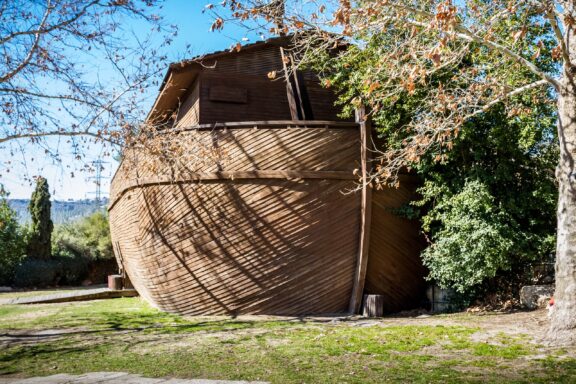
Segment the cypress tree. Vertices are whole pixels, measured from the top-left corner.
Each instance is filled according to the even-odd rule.
[[[28,257],[40,259],[49,259],[51,256],[51,236],[53,229],[53,223],[51,219],[51,206],[49,189],[47,181],[43,176],[36,179],[36,188],[32,194],[29,209],[32,221],[30,231],[30,235],[28,243],[27,252]]]

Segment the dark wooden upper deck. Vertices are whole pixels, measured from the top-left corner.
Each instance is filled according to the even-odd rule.
[[[332,90],[322,87],[318,78],[311,70],[296,70],[292,65],[289,38],[278,38],[249,45],[238,51],[218,52],[175,64],[171,66],[162,85],[160,93],[148,117],[150,123],[178,127],[220,123],[248,121],[310,120],[341,121],[338,108],[335,106],[336,96]]]

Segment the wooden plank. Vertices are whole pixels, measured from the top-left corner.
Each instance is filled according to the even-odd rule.
[[[370,154],[369,150],[371,130],[371,124],[364,107],[364,105],[356,110],[356,120],[360,127],[361,161],[361,173],[362,177],[360,235],[357,263],[353,289],[349,307],[350,313],[357,314],[360,308],[366,277],[368,261],[368,255],[370,240],[370,232],[372,213],[372,188],[368,187]]]
[[[227,86],[211,86],[209,93],[209,100],[212,101],[232,103],[236,103],[245,104],[248,102],[248,90],[244,88],[233,87]]]
[[[200,77],[201,81],[200,94],[200,119],[199,124],[212,124],[222,122],[237,122],[258,120],[282,120],[291,119],[285,85],[281,78],[273,82],[266,75],[254,76],[249,76],[234,74],[228,74],[224,76],[219,74],[203,73]],[[244,91],[244,96],[238,95],[244,98],[246,102],[228,103],[224,106],[221,101],[214,99],[214,88],[219,89],[232,88]],[[231,91],[227,91],[228,95],[227,99],[231,101]],[[225,97],[225,93],[221,92],[219,99]],[[278,68],[282,67],[278,58]]]
[[[209,124],[202,124],[183,127],[174,128],[161,131],[160,134],[175,134],[181,132],[201,130],[212,130],[225,128],[234,129],[276,128],[280,129],[289,128],[299,128],[303,129],[310,128],[341,128],[358,129],[358,124],[354,122],[314,120],[272,120],[268,121],[264,120],[262,121],[220,122]]]
[[[296,104],[298,109],[298,116],[299,120],[303,120],[312,119],[310,115],[306,113],[307,111],[304,105],[303,95],[304,93],[303,85],[299,81],[298,71],[294,64],[294,59],[292,53],[283,51],[282,58],[283,59],[285,76],[287,82],[291,84],[291,88],[293,92],[294,99],[296,100]]]
[[[296,95],[296,91],[293,86],[289,73],[289,69],[287,63],[290,61],[283,47],[279,47],[280,50],[282,61],[285,81],[286,83],[287,96],[289,105],[290,113],[292,120],[304,120],[304,118],[301,114]]]
[[[188,173],[186,178],[159,177],[155,177],[136,179],[126,183],[121,188],[116,191],[109,204],[108,210],[111,210],[119,199],[127,192],[132,189],[153,185],[174,184],[190,183],[194,182],[209,181],[263,179],[285,179],[289,180],[310,179],[355,180],[356,178],[352,173],[344,171],[308,171],[260,170],[258,171],[242,171],[202,172],[204,173],[192,172]]]
[[[298,95],[300,100],[300,104],[302,111],[303,120],[314,120],[314,111],[312,107],[310,98],[308,92],[307,84],[301,71],[295,70],[293,75],[295,83],[297,87],[298,91]],[[337,100],[333,100],[334,103]],[[314,85],[319,85],[315,83]],[[331,91],[328,92],[332,93]]]
[[[420,232],[420,224],[418,220],[408,220],[393,213],[394,210],[407,204],[417,196],[416,189],[419,185],[417,176],[400,175],[400,184],[399,188],[387,188],[373,191],[372,200],[372,218],[369,257],[364,293],[382,295],[384,299],[384,313],[392,313],[414,308],[419,305],[425,293],[426,283],[424,278],[427,272],[422,263],[420,253],[426,247],[426,242]]]
[[[381,295],[369,294],[364,296],[362,314],[365,317],[382,317],[384,313],[384,297]]]

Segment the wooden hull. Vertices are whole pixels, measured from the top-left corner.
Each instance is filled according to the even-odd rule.
[[[205,151],[206,143],[217,150],[213,163],[197,163],[191,158],[183,163],[158,163],[152,155],[137,150],[127,154],[112,183],[110,217],[112,239],[117,257],[141,296],[160,309],[185,314],[265,314],[294,315],[347,312],[357,271],[361,222],[361,199],[359,193],[342,193],[355,187],[356,178],[353,173],[360,163],[359,129],[355,124],[317,123],[302,127],[290,127],[286,124],[261,123],[255,128],[250,124],[239,124],[220,129],[199,129],[186,131],[180,134],[188,154]],[[408,306],[415,302],[415,289],[406,292],[390,291],[395,300],[409,300]],[[423,270],[416,268],[403,275],[421,280]],[[388,254],[372,248],[370,256],[375,260]],[[406,237],[414,239],[413,232]]]

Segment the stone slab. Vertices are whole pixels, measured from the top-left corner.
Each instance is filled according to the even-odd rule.
[[[187,379],[165,378],[146,378],[139,375],[131,374],[120,372],[94,372],[86,374],[76,375],[60,374],[51,376],[27,378],[0,378],[0,384],[270,384],[266,382],[214,380],[202,379]]]
[[[126,297],[134,297],[139,295],[135,289],[117,290],[111,290],[107,288],[100,288],[98,289],[92,289],[46,295],[27,297],[16,298],[6,301],[5,304],[17,305],[18,304],[36,304],[55,303],[93,300]]]
[[[520,291],[520,301],[522,306],[526,308],[531,310],[539,308],[545,308],[548,302],[554,293],[554,285],[533,285],[531,286],[523,286]]]

